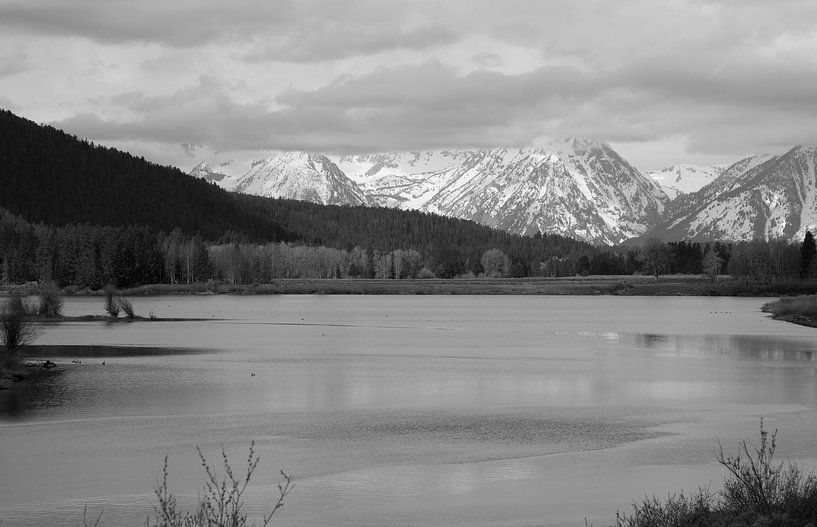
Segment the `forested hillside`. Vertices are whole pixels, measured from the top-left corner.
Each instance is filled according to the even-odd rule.
[[[251,239],[260,241],[293,240],[297,235],[288,233],[268,217],[243,209],[228,192],[202,180],[191,177],[176,169],[157,165],[123,152],[94,145],[48,126],[42,126],[0,109],[0,207],[31,221],[55,226],[86,223],[95,225],[123,227],[137,225],[168,232],[176,227],[192,234],[199,232],[207,239],[217,239],[231,231],[236,231]]]
[[[119,285],[131,285],[149,280],[177,281],[182,274],[185,281],[224,277],[214,268],[201,265],[195,274],[189,259],[190,247],[212,247],[214,255],[223,256],[225,246],[242,247],[241,253],[258,262],[262,244],[281,243],[332,249],[346,253],[365,254],[367,263],[346,268],[335,262],[330,272],[316,269],[326,265],[326,252],[313,255],[320,263],[300,259],[304,273],[321,276],[377,276],[378,260],[396,251],[422,263],[404,267],[417,270],[425,268],[440,277],[484,273],[482,258],[485,252],[497,248],[509,262],[501,261],[498,272],[503,275],[574,274],[576,260],[596,252],[590,245],[557,235],[522,237],[469,222],[419,212],[377,208],[317,205],[293,200],[275,200],[231,193],[172,168],[160,166],[117,150],[96,146],[48,126],[43,126],[0,110],[0,208],[5,209],[1,219],[0,252],[4,281],[48,280],[94,287],[110,281]],[[163,261],[179,259],[179,247],[187,247],[183,273],[174,270],[177,263]],[[267,270],[250,273],[248,280],[278,275]],[[153,262],[146,267],[132,262]]]

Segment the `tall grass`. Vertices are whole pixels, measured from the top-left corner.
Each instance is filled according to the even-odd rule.
[[[805,475],[793,462],[775,462],[777,430],[771,436],[760,421],[760,443],[757,449],[750,449],[744,441],[735,454],[726,454],[721,446],[714,459],[727,470],[723,488],[718,494],[710,493],[708,489],[701,489],[689,499],[682,494],[670,496],[663,502],[654,497],[645,499],[635,504],[630,514],[617,513],[615,527],[683,527],[700,526],[723,527],[755,526],[760,527],[800,527],[817,525],[817,477],[812,473]]]

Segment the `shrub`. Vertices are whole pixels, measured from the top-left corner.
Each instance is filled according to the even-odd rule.
[[[761,419],[759,448],[752,453],[744,441],[735,455],[726,455],[720,447],[716,459],[729,473],[722,491],[723,510],[733,515],[753,518],[776,519],[775,524],[787,518],[792,524],[803,525],[817,521],[817,478],[812,474],[805,477],[797,466],[789,461],[776,463],[774,459],[776,444],[777,430],[770,436]]]
[[[694,526],[701,525],[708,525],[707,519],[711,517],[716,504],[714,496],[706,489],[700,489],[688,499],[681,493],[677,495],[670,495],[664,503],[654,497],[646,498],[639,504],[633,504],[633,511],[630,516],[616,512],[616,527]]]
[[[59,290],[56,286],[50,285],[39,290],[38,295],[38,307],[37,309],[38,315],[46,317],[56,317],[61,316],[64,303],[60,295]]]
[[[436,276],[433,271],[425,267],[423,267],[418,273],[417,278],[422,279],[431,279],[436,278]]]
[[[177,499],[169,489],[167,482],[168,472],[166,455],[164,462],[161,481],[154,489],[157,502],[154,506],[154,515],[146,523],[146,527],[247,527],[256,523],[248,524],[248,516],[243,510],[244,503],[243,497],[260,460],[254,451],[254,442],[249,449],[246,472],[244,476],[237,477],[233,471],[223,446],[221,451],[224,476],[219,480],[213,467],[208,463],[201,450],[196,448],[207,477],[205,484],[200,490],[198,508],[194,513],[178,511]],[[269,525],[275,512],[284,505],[284,500],[294,487],[292,476],[281,471],[282,481],[278,486],[278,497],[274,500],[269,512],[263,516],[261,525],[265,527]]]
[[[806,476],[791,462],[774,462],[777,431],[770,435],[760,422],[760,446],[752,452],[744,441],[735,455],[726,454],[720,446],[715,460],[727,470],[723,488],[717,496],[711,495],[707,489],[701,489],[691,498],[685,498],[682,494],[669,496],[664,503],[653,497],[634,504],[631,515],[616,513],[616,527],[645,527],[664,526],[668,527],[697,526],[728,527],[755,526],[799,527],[817,524],[817,478],[813,473]]]
[[[35,339],[38,333],[38,329],[30,319],[31,309],[21,295],[13,293],[0,308],[0,334],[6,351],[3,357],[3,366],[10,369],[18,364],[17,352],[20,346],[26,345]]]
[[[120,308],[125,314],[128,319],[134,319],[135,317],[134,310],[131,302],[123,297],[119,297],[117,300]]]
[[[105,299],[105,309],[108,314],[113,318],[118,318],[120,311],[121,307],[120,303],[116,297],[116,291],[111,285],[107,285],[104,289]]]

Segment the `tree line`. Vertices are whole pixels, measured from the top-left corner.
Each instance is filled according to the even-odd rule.
[[[355,245],[347,248],[280,241],[255,244],[239,233],[229,233],[218,240],[207,240],[199,233],[190,235],[177,228],[169,232],[157,231],[145,226],[115,227],[71,224],[57,227],[33,223],[0,208],[0,279],[4,283],[44,282],[98,289],[108,284],[122,288],[151,283],[199,283],[214,280],[237,284],[263,283],[282,278],[375,278],[383,279],[446,278],[469,276],[504,277],[650,274],[708,274],[714,279],[725,273],[745,283],[765,283],[814,277],[817,251],[812,233],[807,233],[802,243],[791,243],[781,240],[728,243],[667,242],[651,239],[638,246],[623,246],[601,249],[578,244],[565,253],[556,252],[543,236],[525,238],[502,234],[483,240],[472,240],[473,246],[451,245],[442,247],[437,240],[425,247],[391,247]],[[506,236],[515,243],[501,243]]]

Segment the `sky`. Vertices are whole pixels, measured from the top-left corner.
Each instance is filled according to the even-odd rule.
[[[812,0],[539,0],[358,1],[354,0],[161,0],[0,0],[0,107],[91,140],[187,170],[211,155],[245,164],[271,150],[304,150],[335,154],[458,148],[534,147],[550,138],[575,137],[603,139],[638,168],[648,171],[676,163],[728,163],[753,153],[781,152],[797,144],[817,144],[817,3]]]

